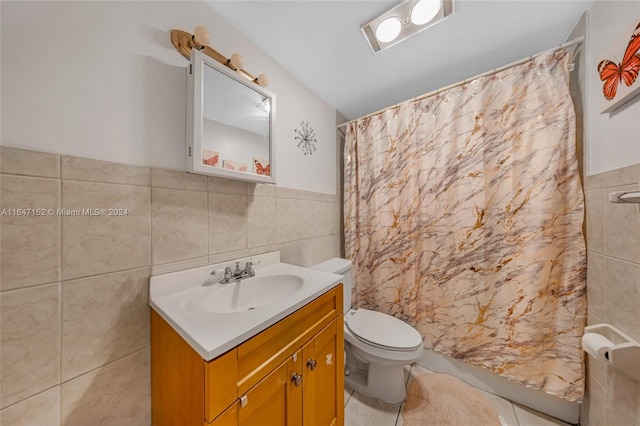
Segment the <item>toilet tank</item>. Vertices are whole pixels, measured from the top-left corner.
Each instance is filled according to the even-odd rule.
[[[350,260],[342,258],[333,258],[311,267],[313,269],[343,275],[344,277],[342,281],[344,294],[344,304],[343,309],[345,314],[351,307],[352,301],[352,276],[351,272],[352,264]]]

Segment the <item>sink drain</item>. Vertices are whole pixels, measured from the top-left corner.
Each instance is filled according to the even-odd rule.
[[[256,307],[251,307],[246,310],[254,310],[255,308]]]

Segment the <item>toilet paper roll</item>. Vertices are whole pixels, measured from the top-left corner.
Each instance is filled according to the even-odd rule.
[[[583,350],[593,357],[600,360],[608,361],[607,351],[615,344],[601,334],[595,333],[585,333],[582,338],[582,346]]]

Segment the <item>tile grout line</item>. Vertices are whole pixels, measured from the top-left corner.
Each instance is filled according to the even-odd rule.
[[[511,406],[512,411],[517,424],[514,426],[518,426],[520,425],[516,410],[515,409],[514,405],[512,401],[509,401]]]
[[[96,371],[102,368],[106,367],[122,360],[128,357],[130,357],[151,348],[150,344],[141,348],[135,349],[131,352],[111,360],[110,360],[103,364],[96,367],[94,367],[75,376],[60,382],[59,385],[61,386],[79,378],[83,376]]]
[[[411,377],[412,372],[415,365],[415,363],[411,363],[413,364],[410,364],[409,370],[406,381],[405,382],[405,389],[408,390],[408,388]],[[394,426],[398,426],[401,416],[402,410],[406,401],[399,405],[399,407],[395,422],[394,421]]]
[[[24,402],[30,399],[41,395],[58,387],[62,388],[61,387],[61,382],[56,384],[48,387],[33,394],[23,398],[18,401],[12,403],[0,409],[0,412],[3,412]],[[60,410],[61,408],[61,401],[59,404]]]
[[[627,263],[634,265],[640,265],[640,262],[631,261],[626,259],[621,258],[611,255],[587,249],[587,252],[594,255],[600,256],[604,258],[608,258],[622,262]]]
[[[153,187],[149,185],[149,245],[149,274],[151,275],[153,264],[153,191]],[[148,289],[149,295],[148,297],[150,298],[150,289]]]
[[[206,208],[206,212],[207,216],[206,221],[207,225],[206,242],[206,253],[207,262],[206,260],[207,265],[211,263],[209,261],[211,256],[210,251],[211,232],[210,207],[210,192],[208,191],[209,187],[209,181],[207,178]]]
[[[59,386],[58,405],[58,422],[61,422],[62,418],[63,402],[62,388],[63,362],[62,358],[63,344],[63,286],[62,281],[63,271],[62,273],[63,263],[62,259],[63,253],[63,223],[62,216],[58,216],[58,231],[59,235],[58,246],[58,276],[59,282],[58,286],[59,308],[59,314],[58,358],[58,375],[57,386]],[[63,201],[62,156],[58,155],[59,167],[59,178],[58,185],[59,195],[58,208],[62,209]]]

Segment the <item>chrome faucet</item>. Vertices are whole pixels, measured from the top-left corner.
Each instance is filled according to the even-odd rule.
[[[240,262],[236,262],[236,267],[233,271],[231,267],[226,267],[224,273],[224,277],[218,282],[221,284],[226,284],[239,281],[243,279],[249,278],[255,276],[255,272],[253,268],[253,262],[249,261],[246,264],[244,269],[240,269]]]
[[[250,261],[246,263],[245,267],[245,271],[250,277],[255,276],[255,272],[252,266],[253,266],[253,262]]]

